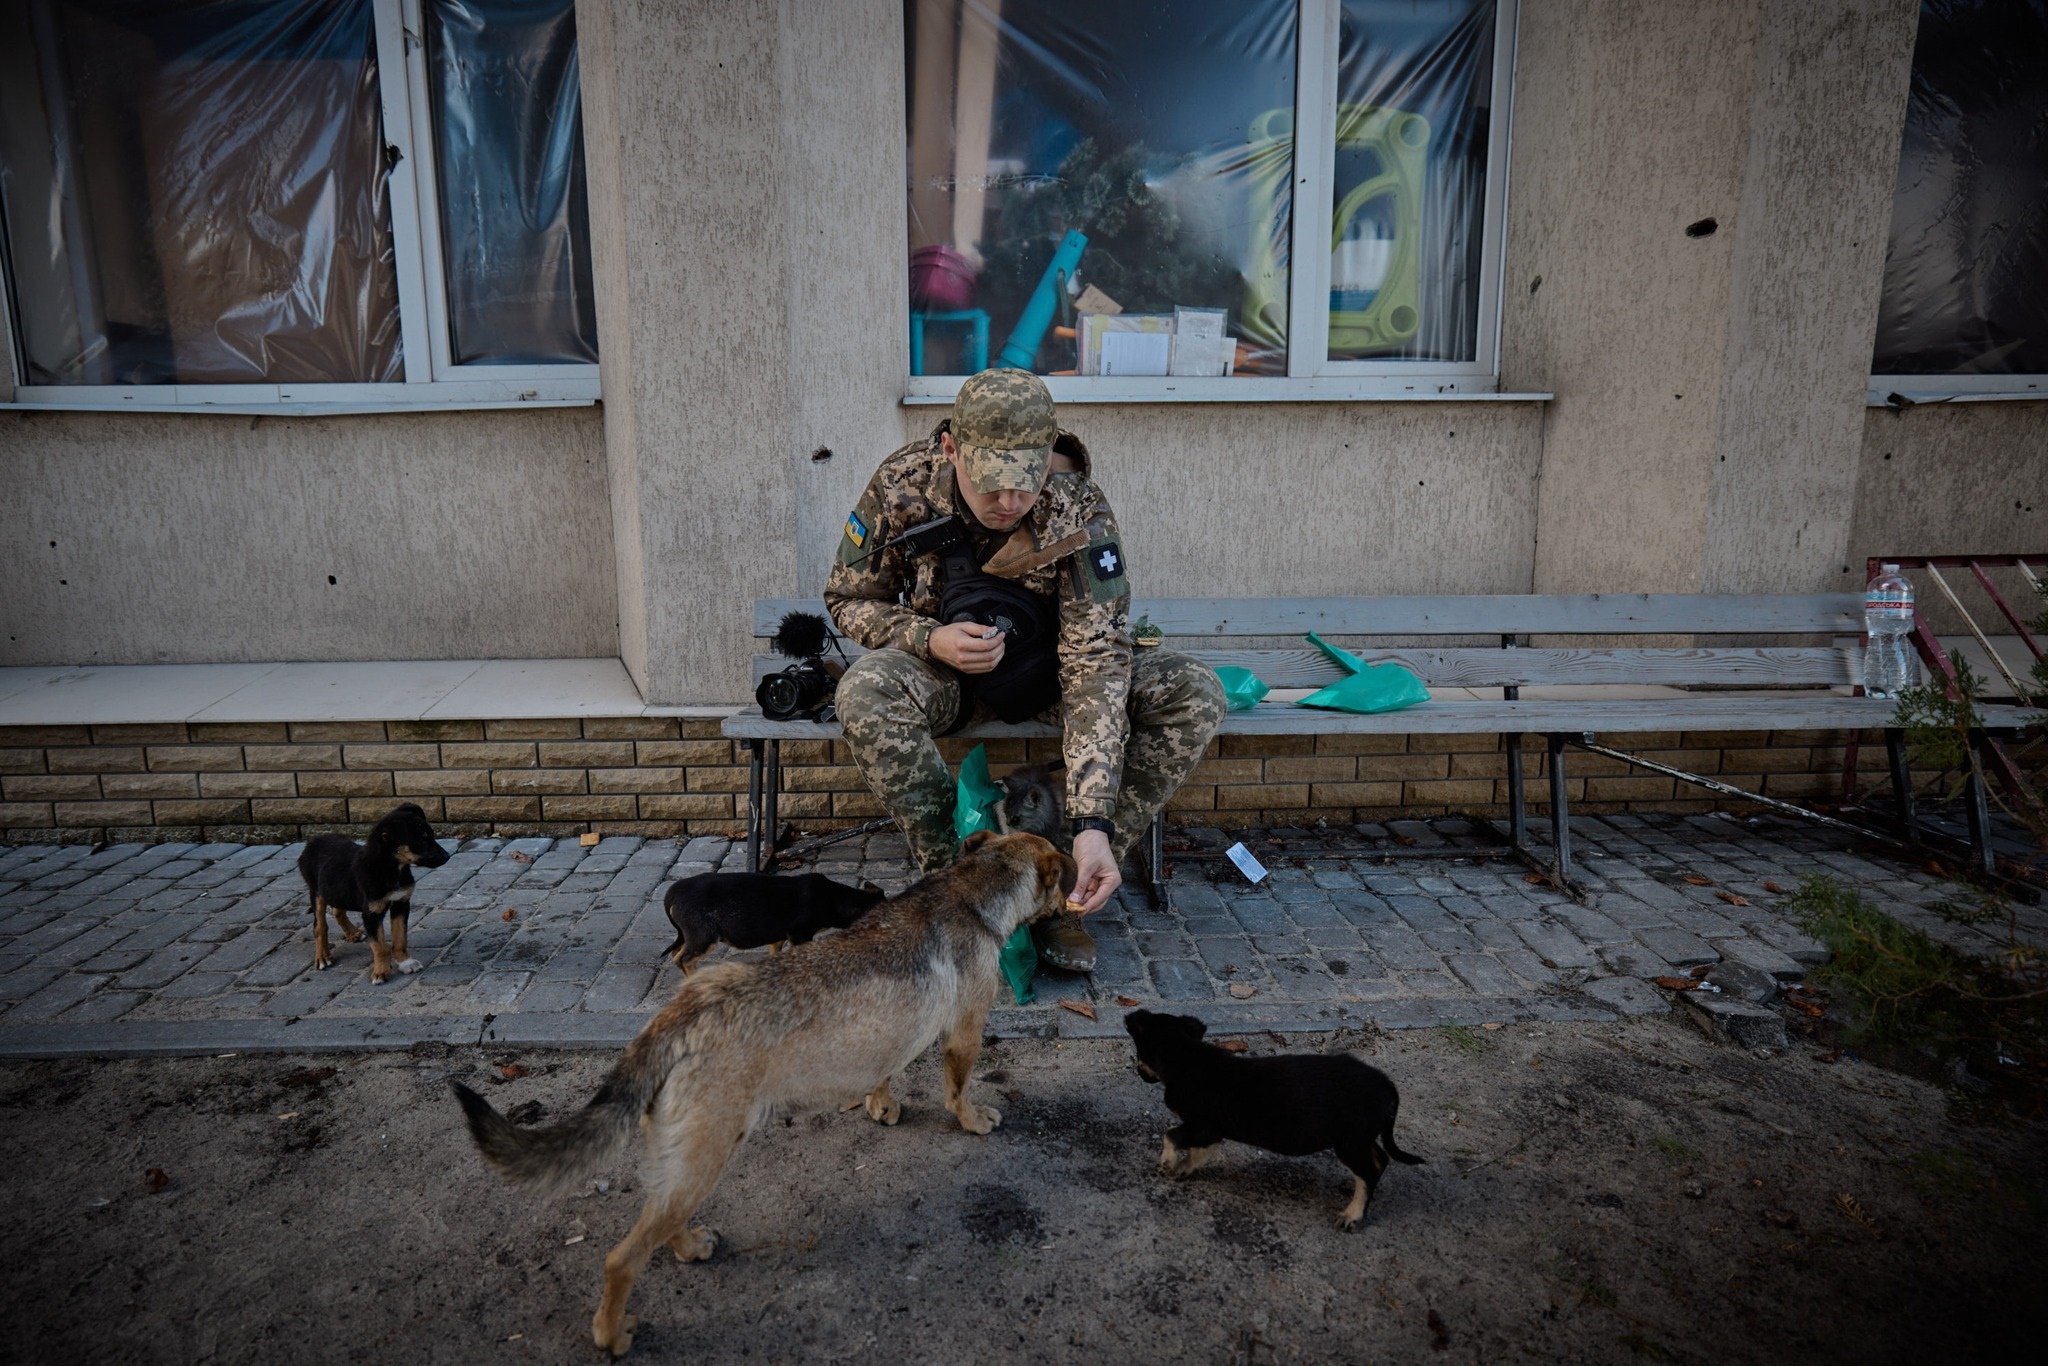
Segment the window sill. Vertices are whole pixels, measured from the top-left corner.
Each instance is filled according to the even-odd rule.
[[[1866,393],[1866,407],[1899,409],[1930,404],[2031,401],[2048,401],[2048,379],[2036,377],[2001,377],[1992,381],[1958,381],[1917,377],[1908,381],[1873,379]]]
[[[170,385],[134,386],[19,386],[13,401],[0,403],[0,411],[191,413],[267,416],[324,416],[514,408],[589,406],[601,399],[599,380],[591,378],[535,380],[443,381],[430,384]]]
[[[1199,378],[1174,377],[1114,379],[1050,376],[1046,383],[1056,403],[1134,404],[1208,402],[1227,403],[1292,402],[1547,402],[1555,396],[1546,392],[1502,393],[1477,389],[1483,381],[1464,377],[1415,381],[1347,376],[1308,378],[1262,377]],[[909,378],[901,401],[904,406],[949,406],[965,376]]]

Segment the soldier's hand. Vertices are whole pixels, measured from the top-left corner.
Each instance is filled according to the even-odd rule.
[[[962,622],[936,627],[928,637],[928,649],[932,657],[964,674],[971,675],[986,674],[994,669],[1003,657],[1007,637],[1004,633],[979,624]]]
[[[1082,908],[1081,914],[1091,913],[1102,908],[1121,885],[1121,874],[1110,848],[1108,836],[1099,830],[1087,829],[1074,836],[1073,854],[1077,867],[1077,883],[1071,899]]]

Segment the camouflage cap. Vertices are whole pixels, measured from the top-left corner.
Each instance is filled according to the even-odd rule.
[[[992,369],[967,378],[955,397],[951,430],[962,457],[962,468],[975,491],[985,494],[1006,490],[1038,491],[1044,484],[1057,427],[1053,399],[1041,378],[1019,369]]]

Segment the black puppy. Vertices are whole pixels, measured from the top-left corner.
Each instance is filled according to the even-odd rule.
[[[1041,763],[1019,767],[996,781],[1004,794],[994,814],[1003,833],[1032,833],[1046,839],[1063,852],[1072,852],[1072,837],[1064,806],[1064,765],[1062,761],[1049,764]]]
[[[409,899],[414,889],[413,866],[432,868],[446,863],[450,856],[436,840],[422,808],[409,802],[398,807],[374,824],[364,844],[334,833],[308,839],[297,865],[311,896],[315,927],[315,969],[332,967],[326,917],[331,911],[347,941],[356,942],[368,934],[373,955],[372,982],[385,983],[394,967],[402,973],[418,972],[422,965],[409,956],[407,941]],[[381,929],[388,910],[392,930],[388,949]],[[347,917],[352,910],[363,916],[363,930],[358,930]]]
[[[1396,1147],[1392,1133],[1400,1099],[1393,1083],[1382,1072],[1351,1056],[1292,1055],[1262,1058],[1240,1058],[1202,1040],[1207,1028],[1198,1018],[1135,1009],[1123,1019],[1136,1046],[1138,1071],[1148,1080],[1165,1084],[1165,1102],[1183,1121],[1167,1133],[1158,1166],[1165,1174],[1185,1176],[1203,1164],[1225,1138],[1286,1155],[1305,1155],[1331,1149],[1355,1176],[1354,1193],[1342,1214],[1342,1227],[1352,1229],[1363,1217],[1389,1158],[1411,1164],[1426,1161]]]
[[[744,949],[784,942],[807,943],[821,930],[847,928],[887,895],[879,888],[865,882],[856,889],[815,873],[792,877],[753,873],[711,873],[680,880],[670,887],[664,897],[664,909],[679,937],[665,951],[685,972],[719,941]]]

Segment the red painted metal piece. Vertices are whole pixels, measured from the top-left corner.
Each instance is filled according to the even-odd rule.
[[[1990,582],[1982,567],[1985,563],[1997,567],[2048,563],[2048,554],[1960,556],[1878,556],[1866,560],[1866,584],[1877,577],[1883,564],[1895,564],[1902,568],[1968,568],[1990,594],[2004,616],[2015,627],[2037,659],[2042,657],[2042,650]],[[1945,679],[1950,696],[1955,696],[1955,666],[1918,610],[1916,596],[1914,627],[1909,637],[1927,670]],[[1981,754],[2009,796],[2019,794],[2021,781],[2017,768],[1996,741],[1986,738],[1981,743]],[[1841,797],[1845,805],[1853,803],[1861,732],[1851,732],[1845,750]],[[1860,638],[1866,653],[1870,645],[1867,633]],[[1864,695],[1859,683],[1854,695]]]
[[[2003,615],[2038,660],[2043,657],[2043,649],[2035,640],[2020,617],[2009,607],[1977,560],[1971,560],[1969,567],[1982,586]]]

